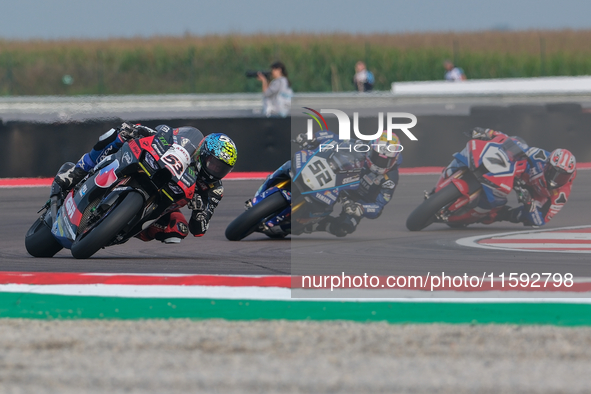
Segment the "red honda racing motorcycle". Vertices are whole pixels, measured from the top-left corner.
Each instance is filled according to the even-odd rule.
[[[476,139],[470,140],[462,151],[454,154],[455,161],[443,171],[435,187],[431,193],[425,192],[425,199],[409,216],[406,222],[407,228],[411,231],[419,231],[434,223],[445,223],[451,227],[462,227],[485,220],[506,205],[508,196],[515,188],[520,204],[527,194],[522,192],[524,186],[519,177],[528,168],[529,160],[523,149],[512,137],[498,136],[488,141]]]

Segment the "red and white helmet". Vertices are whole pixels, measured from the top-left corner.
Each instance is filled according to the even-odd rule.
[[[552,152],[549,160],[546,164],[544,171],[544,175],[547,183],[548,188],[552,189],[560,187],[566,184],[571,178],[576,168],[576,161],[574,155],[569,151],[565,149],[557,149]]]
[[[389,141],[387,131],[383,131],[380,137],[372,141],[371,142],[371,149],[368,154],[366,160],[366,166],[369,167],[370,171],[377,174],[384,174],[391,170],[396,164],[398,160],[398,157],[403,148],[396,134],[393,132]]]

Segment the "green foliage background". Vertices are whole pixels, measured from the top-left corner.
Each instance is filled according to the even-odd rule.
[[[99,41],[48,41],[18,42],[0,41],[0,95],[164,94],[169,93],[231,93],[260,91],[260,81],[245,78],[244,71],[251,69],[266,69],[275,60],[282,60],[286,65],[295,92],[351,91],[355,62],[363,59],[376,77],[375,90],[389,90],[393,81],[441,80],[444,72],[442,62],[449,58],[464,69],[469,79],[569,75],[591,74],[591,50],[586,46],[591,40],[591,31],[568,31],[546,32],[529,31],[525,32],[497,32],[354,36],[336,35],[233,36],[161,38]],[[74,78],[71,86],[63,83],[64,74]]]

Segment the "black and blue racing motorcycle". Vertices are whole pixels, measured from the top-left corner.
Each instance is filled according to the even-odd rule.
[[[346,191],[356,189],[359,183],[364,155],[351,150],[348,141],[334,141],[328,140],[315,149],[303,149],[296,152],[292,160],[288,161],[267,178],[255,193],[254,197],[246,202],[246,211],[229,224],[225,232],[226,238],[232,241],[238,241],[255,232],[263,233],[271,238],[284,238],[290,234],[302,234],[308,228],[330,214],[333,210],[335,204],[339,202]]]

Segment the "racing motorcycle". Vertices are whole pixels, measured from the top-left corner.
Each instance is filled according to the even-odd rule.
[[[272,238],[283,238],[290,234],[302,234],[305,228],[319,222],[333,211],[334,205],[342,200],[348,190],[357,189],[359,182],[363,155],[352,151],[348,141],[337,142],[329,140],[314,150],[304,149],[296,152],[292,160],[287,162],[267,178],[252,198],[246,202],[246,211],[229,224],[225,232],[226,238],[232,241],[238,241],[255,232],[260,232]]]
[[[133,139],[125,143],[119,151],[106,157],[95,166],[86,177],[64,196],[53,196],[40,211],[41,215],[26,233],[25,244],[28,253],[35,257],[52,257],[63,248],[70,249],[73,256],[79,259],[88,258],[104,247],[122,244],[169,212],[184,205],[193,197],[196,175],[191,165],[195,153],[203,135],[197,130],[178,131],[165,126],[157,134]],[[73,166],[72,162],[65,165]]]
[[[486,219],[506,205],[508,196],[513,189],[517,192],[519,203],[524,202],[529,196],[523,183],[518,177],[528,168],[529,160],[523,149],[513,138],[505,136],[498,136],[488,141],[475,139],[470,140],[462,151],[454,154],[458,167],[451,169],[454,173],[449,173],[451,166],[444,170],[435,187],[431,193],[425,192],[425,200],[407,217],[406,226],[411,231],[419,231],[433,223],[444,223],[453,228],[460,228]]]

